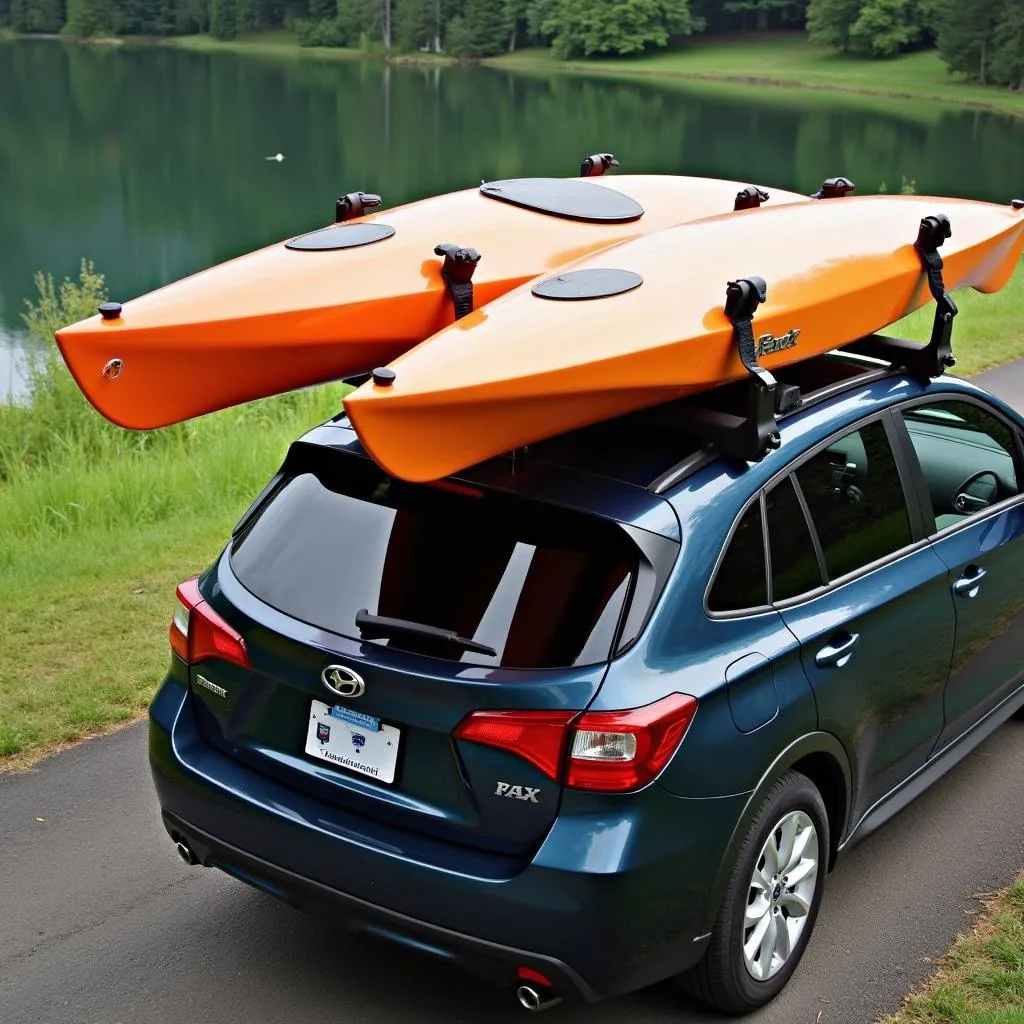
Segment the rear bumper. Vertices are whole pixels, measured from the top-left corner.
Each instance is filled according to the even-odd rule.
[[[320,803],[234,761],[207,745],[197,731],[187,690],[173,677],[161,689],[151,708],[150,759],[165,826],[174,839],[184,839],[204,865],[218,867],[305,910],[343,915],[355,930],[380,936],[460,964],[493,982],[515,984],[517,966],[530,967],[551,979],[558,995],[594,1000],[647,986],[694,965],[704,953],[707,893],[745,799],[681,800],[654,786],[631,797],[585,803],[562,813],[529,864],[420,837]]]

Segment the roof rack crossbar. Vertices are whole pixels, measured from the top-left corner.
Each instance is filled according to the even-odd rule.
[[[930,341],[924,345],[906,340],[882,335],[873,335],[845,347],[850,352],[884,359],[905,369],[923,381],[940,376],[957,362],[952,352],[952,336],[953,322],[958,313],[958,307],[945,288],[943,277],[943,261],[938,251],[945,240],[951,237],[950,222],[946,216],[940,214],[922,219],[915,247],[921,260],[931,294],[937,303]]]
[[[778,386],[774,377],[759,363],[752,323],[757,307],[766,300],[767,286],[762,278],[750,277],[728,283],[725,314],[733,324],[738,354],[748,373],[743,413],[739,415],[706,408],[694,409],[688,422],[701,437],[728,458],[741,462],[759,461],[769,450],[778,449],[781,441],[775,416]]]

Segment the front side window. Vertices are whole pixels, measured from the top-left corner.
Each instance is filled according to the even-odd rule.
[[[944,529],[1020,493],[1015,441],[1011,430],[1003,420],[975,403],[959,401],[938,401],[914,406],[902,411],[902,417],[922,471],[934,514],[936,531]]]
[[[823,551],[828,578],[833,580],[851,573],[910,544],[912,537],[909,514],[898,467],[883,424],[874,422],[841,437],[800,466],[795,473]]]

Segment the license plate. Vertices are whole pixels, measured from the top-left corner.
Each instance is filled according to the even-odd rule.
[[[381,723],[369,716],[350,716],[363,721],[351,721],[332,713],[332,707],[314,699],[311,707],[305,749],[308,755],[388,784],[394,781],[400,736],[399,729]]]

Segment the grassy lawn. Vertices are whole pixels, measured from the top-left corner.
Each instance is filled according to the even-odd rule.
[[[488,65],[512,70],[581,71],[625,77],[657,77],[703,79],[740,83],[761,83],[815,90],[830,90],[907,98],[919,98],[986,107],[1024,116],[1024,95],[995,87],[982,87],[950,76],[936,51],[908,54],[889,60],[866,60],[811,45],[802,35],[761,38],[695,40],[677,50],[631,58],[561,62],[555,60],[548,49],[532,49],[487,60]]]
[[[986,901],[985,911],[970,934],[960,937],[941,962],[935,976],[919,990],[910,994],[898,1014],[884,1018],[882,1024],[1024,1024],[1024,873],[1013,886]]]

